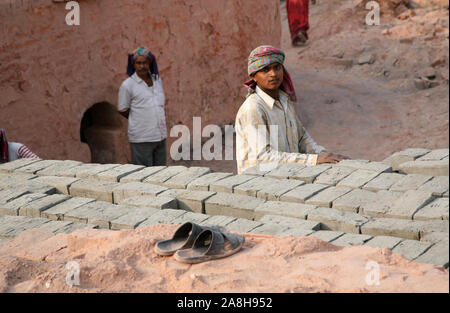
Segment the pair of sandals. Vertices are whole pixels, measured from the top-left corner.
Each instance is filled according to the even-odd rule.
[[[244,243],[245,239],[242,235],[223,232],[223,228],[215,226],[201,226],[191,222],[186,222],[178,228],[171,239],[157,242],[154,249],[157,254],[163,256],[169,256],[173,255],[178,262],[193,264],[226,257],[236,253],[241,249]]]

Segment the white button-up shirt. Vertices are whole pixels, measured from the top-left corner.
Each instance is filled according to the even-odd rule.
[[[161,141],[167,137],[165,114],[164,105],[165,107],[165,97],[161,79],[152,74],[153,86],[150,87],[135,73],[123,82],[119,90],[118,103],[118,109],[121,113],[129,109],[128,128],[128,138],[131,143],[156,142]]]

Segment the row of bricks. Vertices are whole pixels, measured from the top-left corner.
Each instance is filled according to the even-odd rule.
[[[394,173],[387,173],[391,168],[383,163],[345,160],[334,166],[324,164],[310,168],[300,164],[281,164],[275,169],[266,173],[256,173],[253,168],[246,171],[244,175],[234,176],[230,173],[211,173],[209,168],[176,166],[168,167],[151,167],[147,168],[129,164],[122,165],[116,164],[84,164],[73,161],[62,161],[42,160],[24,161],[18,160],[7,166],[0,166],[0,172],[9,172],[14,170],[20,173],[36,174],[40,176],[57,176],[83,178],[93,178],[113,182],[144,182],[172,188],[195,190],[205,190],[225,192],[232,192],[249,195],[259,192],[261,196],[272,193],[275,197],[279,194],[305,183],[314,183],[322,185],[343,187],[352,189],[359,188],[372,191],[388,190],[398,192],[417,189],[431,192],[436,196],[448,196],[448,179],[417,174],[413,175],[405,175]],[[265,177],[255,178],[257,174]],[[281,185],[279,179],[283,179]]]
[[[251,220],[260,220],[267,215],[277,215],[283,217],[306,220],[323,224],[322,228],[350,233],[361,234],[392,235],[404,238],[416,239],[433,232],[439,232],[448,233],[448,220],[428,220],[420,221],[390,218],[373,218],[346,211],[306,204],[282,202],[278,201],[268,201],[252,197],[221,193],[179,190],[166,190],[159,195],[133,196],[124,199],[117,206],[108,202],[98,201],[94,204],[102,203],[100,207],[88,207],[82,210],[78,208],[94,201],[94,199],[57,194],[50,195],[42,193],[24,193],[22,189],[12,190],[7,189],[0,192],[0,215],[19,215],[37,217],[46,217],[63,220],[63,215],[75,210],[77,215],[73,217],[75,221],[89,222],[89,213],[98,218],[99,214],[104,220],[93,220],[102,222],[105,228],[111,228],[110,223],[118,214],[129,213],[130,218],[142,223],[142,215],[137,214],[136,210],[129,208],[140,208],[144,210],[157,209],[173,209],[211,215],[220,215]],[[433,202],[424,208],[435,210]],[[448,199],[441,198],[434,201],[446,201],[448,211]],[[107,214],[103,212],[103,208],[110,208]],[[123,213],[118,209],[123,209]]]
[[[319,230],[319,225],[308,225],[300,224],[293,219],[285,219],[275,216],[266,216],[258,222],[224,216],[210,216],[174,210],[165,210],[152,214],[156,216],[137,225],[123,224],[115,224],[115,229],[124,229],[149,226],[162,222],[168,224],[180,224],[188,221],[204,225],[222,226],[227,231],[244,233],[283,236],[291,235],[297,237],[311,236],[331,243],[338,246],[352,246],[363,245],[382,248],[389,248],[395,253],[400,253],[408,259],[423,263],[428,263],[448,267],[448,241],[435,244],[431,242],[411,240],[388,236],[377,236],[373,237],[369,235],[348,234],[341,232]],[[12,238],[29,229],[45,229],[55,233],[70,233],[75,230],[87,227],[95,229],[99,226],[66,221],[55,221],[44,218],[34,218],[19,216],[0,216],[0,238]],[[0,239],[0,244],[6,241]]]
[[[198,191],[157,189],[162,187],[154,186],[158,191],[147,189],[148,193],[140,189],[120,189],[121,198],[120,205],[139,207],[154,207],[160,209],[170,208],[212,215],[225,215],[253,220],[257,220],[268,214],[307,219],[322,222],[328,229],[337,230],[353,233],[360,233],[363,225],[374,220],[370,217],[355,213],[345,207],[338,209],[308,204],[290,202],[270,201],[251,197],[232,194]],[[54,193],[55,188],[47,186],[42,187],[41,193],[35,193],[31,195],[27,195],[31,191],[25,186],[13,189],[0,190],[0,204],[3,200],[4,205],[0,205],[0,214],[15,215],[41,216],[41,212],[46,211],[51,207],[70,198],[65,195],[55,195],[33,202],[33,206],[25,206],[24,202],[27,203],[34,200],[33,196],[43,197],[45,193],[49,194]],[[448,225],[448,198],[439,198],[422,207],[415,214],[416,218],[431,223]],[[395,202],[402,206],[405,213],[414,203],[418,208],[420,197],[416,194],[412,194],[410,198],[401,198]],[[359,207],[360,213],[364,213],[372,208],[378,208],[374,199],[369,198],[365,205]],[[334,201],[334,204],[341,205],[348,203],[347,198],[357,191],[352,191],[342,197],[340,201]],[[420,221],[404,220],[403,224],[420,225]],[[82,193],[71,196],[85,197],[89,198],[89,195]],[[380,204],[379,208],[383,209],[388,206]],[[385,221],[381,212],[378,217]],[[150,188],[152,185],[143,184],[146,188]],[[311,201],[318,201],[314,196]],[[409,234],[415,239],[417,235]],[[64,207],[71,202],[65,202]],[[366,197],[359,197],[359,199],[366,199]]]
[[[214,191],[225,192],[232,190],[236,195],[246,195],[268,200],[303,203],[349,211],[375,217],[389,217],[424,220],[431,219],[448,219],[448,198],[434,200],[434,197],[442,193],[431,192],[424,187],[435,186],[430,189],[437,190],[437,186],[444,186],[441,190],[448,188],[448,180],[444,177],[436,177],[416,191],[408,191],[403,194],[384,190],[377,192],[359,189],[353,190],[347,187],[334,187],[322,184],[307,184],[301,181],[291,180],[285,180],[281,183],[270,178],[245,175],[238,175],[225,178],[209,185],[210,193],[202,193],[189,192],[193,201],[200,197],[198,201],[203,202],[204,198],[210,197]],[[26,185],[36,185],[36,189],[40,188],[37,183],[54,186],[63,193],[78,196],[91,197],[96,199],[113,203],[119,203],[125,198],[141,195],[148,195],[155,196],[165,192],[174,193],[164,186],[138,182],[122,183],[116,183],[99,180],[49,176],[37,177],[31,174],[0,174],[0,187],[12,187],[23,184],[24,179],[31,179]],[[196,211],[204,212],[204,204],[201,203],[202,209]],[[205,175],[217,175],[225,173],[213,173]]]

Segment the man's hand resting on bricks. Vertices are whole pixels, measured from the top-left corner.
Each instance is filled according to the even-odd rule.
[[[348,159],[350,158],[342,155],[330,153],[322,153],[318,155],[317,164],[328,163],[334,163],[334,164],[346,159]]]

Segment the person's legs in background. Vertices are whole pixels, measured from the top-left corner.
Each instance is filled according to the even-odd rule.
[[[292,44],[296,46],[304,44],[308,39],[307,32],[309,28],[309,0],[286,0],[286,4],[287,12]]]

